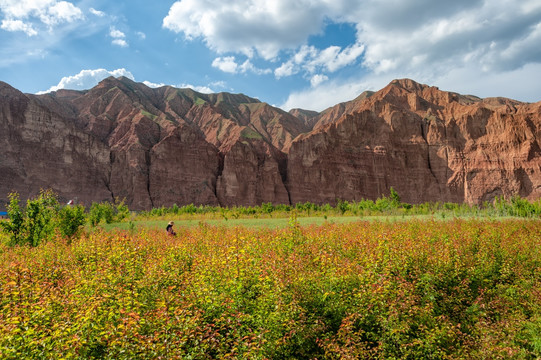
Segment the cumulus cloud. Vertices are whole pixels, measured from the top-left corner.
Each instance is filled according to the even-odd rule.
[[[402,2],[393,9],[388,6],[374,4],[357,25],[359,29],[358,38],[366,47],[364,64],[373,71],[381,73],[401,69],[408,71],[423,69],[435,74],[444,73],[451,69],[475,65],[482,71],[499,71],[515,69],[524,65],[525,60],[530,61],[541,62],[536,29],[541,20],[541,3],[528,2],[526,9],[520,6],[510,6],[505,0],[461,1],[443,3],[424,0]],[[513,51],[518,44],[520,48],[519,52]],[[383,10],[393,10],[385,15]]]
[[[207,86],[195,86],[191,84],[182,84],[175,87],[182,88],[189,88],[194,90],[198,92],[208,94],[216,92],[214,91],[209,87]]]
[[[238,65],[235,60],[235,57],[231,56],[227,57],[219,57],[215,59],[212,63],[212,66],[219,69],[220,70],[227,73],[236,73],[237,71]]]
[[[312,77],[310,81],[312,87],[316,87],[320,85],[322,83],[328,80],[328,77],[325,75],[317,74]]]
[[[249,59],[245,60],[242,64],[237,64],[235,56],[229,56],[227,57],[218,57],[212,62],[212,66],[224,72],[233,74],[238,73],[245,73],[249,72],[257,74],[268,74],[272,72],[270,69],[262,69],[258,68],[251,63]]]
[[[135,79],[132,73],[125,69],[122,68],[111,71],[105,69],[83,70],[77,74],[72,76],[63,77],[58,84],[45,91],[38,92],[37,94],[42,94],[63,89],[82,90],[89,89],[97,85],[102,80],[110,76],[117,77],[123,76],[135,81]]]
[[[157,88],[162,87],[167,85],[163,83],[154,83],[146,80],[142,82],[147,86],[153,88]]]
[[[271,59],[277,56],[280,50],[284,48],[295,48],[303,43],[309,35],[319,33],[327,17],[332,15],[340,4],[348,2],[347,0],[333,0],[334,5],[328,5],[329,1],[298,0],[293,2],[286,0],[263,1],[257,0],[238,0],[233,2],[217,0],[182,0],[174,3],[163,21],[163,27],[178,33],[183,33],[187,39],[202,38],[209,47],[220,53],[229,52],[239,52],[251,57],[255,53],[266,59]]]
[[[163,27],[185,36],[186,40],[202,39],[209,48],[223,55],[215,60],[214,66],[230,73],[239,73],[241,64],[235,60],[233,54],[243,54],[253,61],[257,57],[274,62],[273,71],[277,78],[300,75],[314,86],[308,92],[314,93],[321,79],[314,74],[330,77],[344,67],[357,65],[362,76],[350,78],[350,84],[375,82],[380,85],[382,80],[392,77],[412,77],[420,81],[437,82],[448,74],[481,73],[475,78],[484,79],[486,84],[495,84],[500,75],[506,77],[510,74],[525,74],[541,62],[541,2],[537,0],[526,0],[515,3],[505,0],[460,0],[450,1],[416,0],[401,1],[391,0],[299,0],[292,2],[288,0],[261,1],[257,0],[238,0],[226,2],[219,0],[179,0],[172,5],[167,16],[163,20]],[[324,33],[329,23],[353,26],[356,30],[355,39],[348,45],[315,47],[313,37]],[[539,74],[531,73],[528,83],[532,85]],[[300,98],[301,92],[297,92],[289,99]],[[356,88],[342,84],[335,87]],[[535,85],[527,86],[534,89]]]
[[[41,20],[46,24],[50,26],[65,22],[72,22],[79,19],[82,19],[83,17],[82,11],[71,3],[65,1],[61,1],[53,4],[49,7],[47,13],[40,16]]]
[[[47,90],[36,93],[39,95],[63,89],[80,90],[85,90],[90,89],[98,84],[102,80],[110,76],[117,77],[124,76],[136,82],[134,75],[129,71],[123,68],[110,71],[105,69],[89,69],[80,71],[78,74],[70,76],[63,77],[57,85],[53,86]],[[169,85],[171,86],[179,88],[189,88],[202,93],[214,93],[213,89],[208,86],[198,86],[184,83],[179,85]],[[142,82],[142,83],[151,88],[157,88],[168,85],[164,83],[156,83],[146,80]],[[226,85],[222,82],[216,82],[212,84],[219,87],[223,87]]]
[[[122,39],[114,39],[113,41],[112,39],[112,44],[121,47],[127,47],[129,46],[126,40]]]
[[[34,36],[38,34],[36,30],[32,27],[32,25],[22,22],[24,21],[18,20],[3,20],[1,25],[0,26],[1,29],[12,32],[21,31],[25,33],[29,36]]]
[[[53,0],[0,0],[0,12],[4,14],[1,29],[8,31],[21,31],[30,36],[37,35],[38,31],[35,27],[45,25],[50,30],[57,25],[65,23],[70,23],[84,18],[82,11],[70,2]]]
[[[111,27],[110,30],[110,36],[114,38],[125,38],[125,34],[121,31],[117,30],[115,27]]]
[[[116,45],[122,47],[128,47],[128,43],[125,39],[126,37],[125,33],[113,27],[110,28],[109,36],[113,38],[112,43],[114,45]]]

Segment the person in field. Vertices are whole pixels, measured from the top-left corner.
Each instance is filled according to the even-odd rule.
[[[176,234],[176,233],[173,228],[174,222],[172,221],[170,221],[167,226],[166,229],[167,234],[171,236],[175,236]]]

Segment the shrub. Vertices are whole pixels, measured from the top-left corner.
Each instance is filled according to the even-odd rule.
[[[401,201],[401,199],[399,195],[392,186],[391,188],[390,186],[390,198],[391,202],[394,207],[398,207],[400,205]]]
[[[338,200],[336,208],[341,212],[339,213],[343,215],[346,211],[350,210],[350,205],[348,201],[346,201]]]
[[[115,205],[114,214],[114,220],[118,222],[119,222],[125,219],[129,216],[130,212],[128,207],[125,203],[124,199],[120,201],[116,200]],[[178,206],[177,209],[178,211]]]

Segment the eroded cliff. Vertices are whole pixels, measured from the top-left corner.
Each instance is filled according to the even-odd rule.
[[[177,89],[169,86],[153,89],[125,78],[108,78],[92,89],[85,91],[64,90],[39,96],[22,93],[5,83],[0,83],[0,144],[4,152],[0,162],[0,201],[5,205],[9,191],[18,191],[23,199],[38,193],[41,188],[52,188],[64,199],[77,198],[81,203],[125,198],[131,209],[190,204],[255,205],[265,202],[293,204],[299,202],[334,203],[339,199],[349,200],[372,199],[388,194],[392,185],[406,202],[444,201],[477,203],[491,200],[496,196],[521,196],[536,200],[541,194],[541,148],[539,144],[541,121],[541,103],[528,104],[503,98],[482,99],[444,91],[406,79],[394,81],[378,92],[366,92],[350,102],[339,104],[320,113],[297,109],[289,113],[241,94],[202,94],[189,89]]]

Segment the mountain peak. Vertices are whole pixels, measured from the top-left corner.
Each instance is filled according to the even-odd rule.
[[[424,89],[431,88],[430,86],[429,86],[425,84],[421,84],[411,79],[407,78],[402,78],[404,79],[396,79],[390,82],[388,86],[395,86],[400,87],[406,90],[413,91],[423,91]],[[437,87],[431,87],[433,88],[438,89]]]
[[[21,95],[23,94],[18,90],[13,87],[7,83],[0,81],[0,95],[6,96],[7,94],[12,95],[14,94]]]

